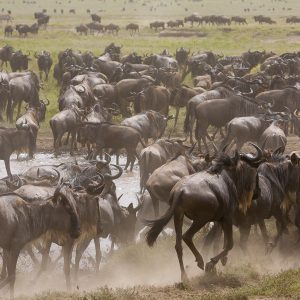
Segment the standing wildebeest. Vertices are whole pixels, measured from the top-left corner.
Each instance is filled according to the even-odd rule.
[[[179,154],[183,154],[186,149],[187,148],[183,145],[183,141],[179,139],[159,139],[154,143],[143,149],[140,154],[140,162],[139,160],[140,168],[140,192],[142,193],[146,187],[146,183],[149,177],[153,172],[155,170],[167,162],[167,160]]]
[[[292,121],[294,129],[295,134],[300,137],[300,118],[298,114],[298,110],[296,109],[293,114],[292,117]]]
[[[16,265],[21,249],[27,244],[37,239],[49,231],[54,231],[69,234],[71,238],[77,238],[80,233],[80,225],[77,211],[74,200],[63,197],[55,193],[52,199],[36,203],[30,203],[13,193],[2,195],[0,203],[1,208],[0,245],[4,250],[4,255],[7,265],[8,275],[6,279],[1,282],[0,287],[1,288],[8,284],[10,285],[10,294],[12,299],[14,296],[14,288],[16,273]]]
[[[127,25],[126,28],[127,32],[128,30],[130,31],[130,35],[132,36],[138,32],[139,32],[139,25],[134,23],[131,23]]]
[[[37,107],[28,107],[26,111],[16,122],[16,128],[21,129],[22,129],[23,125],[26,124],[30,127],[32,132],[34,136],[34,140],[33,151],[35,151],[36,146],[36,142],[39,126],[40,128],[40,122],[44,121],[45,120],[46,108],[48,104],[49,106],[49,101],[48,99],[46,104],[42,99],[39,106]]]
[[[217,128],[223,127],[230,121],[234,118],[240,116],[247,116],[252,115],[258,112],[258,105],[254,102],[243,96],[238,95],[234,95],[224,99],[214,99],[205,101],[199,104],[196,108],[196,124],[195,135],[198,142],[199,148],[201,152],[201,140],[202,140],[206,149],[207,153],[210,153],[206,142],[206,137],[211,141],[213,140],[208,134],[207,130],[210,125],[215,126]],[[214,144],[215,151],[217,151]]]
[[[155,140],[162,137],[166,128],[168,120],[172,119],[173,116],[166,117],[158,112],[150,110],[138,114],[132,117],[125,119],[121,122],[121,125],[131,127],[137,130],[142,138],[144,139],[147,145],[149,139],[151,138]]]
[[[69,107],[68,106],[63,110],[53,116],[49,122],[53,134],[54,144],[54,150],[56,157],[59,153],[59,146],[61,146],[61,142],[62,138],[65,133],[70,133],[71,136],[70,155],[74,154],[73,150],[75,146],[76,140],[76,134],[84,116],[81,110],[75,105]]]
[[[170,92],[167,88],[160,86],[149,86],[136,94],[135,96],[134,103],[134,109],[135,113],[139,113],[143,111],[152,110],[159,112],[164,115],[168,117],[169,110],[170,96]]]
[[[223,149],[227,145],[231,145],[236,144],[236,149],[239,151],[245,143],[250,141],[255,143],[259,143],[258,142],[262,134],[269,124],[269,122],[263,115],[261,116],[237,117],[231,120],[227,125],[227,134],[220,146],[220,149]],[[228,150],[231,148],[227,148]]]
[[[190,49],[188,50],[182,47],[178,49],[176,49],[176,52],[175,57],[177,61],[180,68],[182,69],[187,63],[189,54],[190,54]]]
[[[100,16],[96,14],[91,14],[91,17],[93,22],[97,22],[101,23],[101,16]]]
[[[184,177],[173,188],[169,199],[170,207],[166,213],[160,218],[156,220],[147,222],[151,228],[146,235],[146,239],[149,246],[152,246],[160,233],[173,216],[176,235],[176,250],[181,271],[181,277],[182,281],[187,281],[187,276],[184,267],[182,257],[182,247],[181,243],[183,239],[194,255],[199,268],[204,269],[204,262],[202,257],[196,248],[192,240],[194,235],[205,225],[209,222],[216,221],[220,222],[224,233],[224,248],[221,253],[211,259],[205,266],[205,271],[211,271],[221,258],[222,263],[226,264],[228,252],[233,248],[232,215],[237,207],[244,213],[251,204],[253,194],[257,186],[257,163],[261,158],[261,150],[255,157],[251,159],[247,156],[240,155],[236,152],[235,156],[231,157],[222,152],[213,163],[213,166],[207,171]],[[184,215],[193,221],[189,229],[182,236],[182,228]]]
[[[110,23],[110,24],[104,26],[104,28],[105,32],[117,35],[120,29],[120,27],[118,25]]]
[[[6,66],[7,68],[7,62],[10,61],[12,55],[14,51],[13,47],[8,45],[3,46],[5,47],[0,48],[0,53],[1,67],[2,69],[4,62]]]
[[[126,170],[130,163],[130,171],[132,171],[133,167],[136,157],[139,158],[139,156],[137,153],[137,146],[140,141],[143,147],[146,147],[139,134],[138,131],[132,128],[125,126],[113,124],[109,122],[103,122],[99,124],[84,122],[83,121],[83,125],[80,129],[79,134],[79,143],[81,136],[88,137],[88,140],[92,141],[93,140],[96,145],[96,151],[95,155],[98,153],[102,153],[102,150],[106,148],[110,148],[114,151],[120,150],[125,148],[127,153],[127,161],[124,170]]]
[[[42,25],[45,30],[49,22],[50,18],[50,16],[46,15],[45,15],[43,16],[39,18],[38,17],[37,23],[39,27],[42,27]]]
[[[75,27],[77,33],[81,34],[79,35],[85,34],[83,35],[87,35],[88,31],[88,27],[85,25],[81,24],[81,25]]]
[[[12,71],[13,72],[20,71],[29,69],[28,68],[28,64],[29,60],[32,60],[29,57],[30,54],[23,54],[21,50],[14,52],[11,56],[10,60],[9,60]]]
[[[234,92],[230,87],[225,86],[221,86],[213,90],[211,90],[195,96],[188,101],[186,108],[186,116],[184,122],[184,129],[185,133],[190,135],[190,141],[192,145],[193,143],[193,130],[194,124],[196,120],[196,109],[199,104],[205,101],[212,99],[218,99],[225,98],[235,93]]]
[[[12,26],[10,25],[6,25],[4,30],[4,34],[6,38],[7,37],[11,36],[12,37],[13,30],[14,30]]]
[[[231,18],[231,22],[235,22],[233,23],[241,25],[247,24],[246,18],[238,16],[234,16]]]
[[[34,55],[37,60],[37,62],[40,74],[40,79],[42,79],[42,72],[46,73],[45,74],[45,79],[47,82],[49,72],[53,63],[53,61],[49,52],[47,51],[43,51],[39,54],[35,53],[35,55]]]
[[[9,82],[9,89],[10,93],[9,94],[6,113],[7,113],[7,119],[11,124],[13,120],[13,113],[16,106],[18,105],[17,118],[20,116],[21,106],[23,100],[29,104],[30,106],[37,107],[40,105],[39,98],[39,88],[40,88],[38,76],[32,72],[24,72],[24,76],[21,72],[20,75],[22,76],[13,77]]]
[[[94,22],[86,24],[86,27],[90,30],[90,34],[94,34],[96,31],[99,35],[99,33],[104,32],[104,26],[99,23],[95,23]]]
[[[164,30],[165,28],[165,22],[156,21],[151,23],[150,24],[150,29],[154,29],[156,31],[160,28]]]
[[[0,160],[4,160],[7,173],[9,177],[12,177],[10,166],[10,157],[13,152],[17,150],[21,150],[25,148],[29,150],[29,157],[31,158],[33,157],[34,141],[34,136],[30,126],[27,124],[23,124],[21,129],[7,128],[0,128]]]

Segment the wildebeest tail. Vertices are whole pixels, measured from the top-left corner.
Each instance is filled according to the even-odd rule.
[[[173,216],[179,199],[180,199],[181,193],[176,194],[178,195],[171,194],[171,197],[173,197],[173,199],[171,199],[172,203],[170,207],[164,215],[158,219],[154,220],[145,220],[145,225],[151,227],[149,231],[146,234],[146,241],[149,246],[152,247],[154,243],[165,226],[166,226]]]

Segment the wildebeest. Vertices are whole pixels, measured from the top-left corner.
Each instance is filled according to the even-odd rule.
[[[12,54],[9,61],[10,63],[11,68],[13,72],[27,70],[28,68],[28,64],[29,60],[32,60],[29,57],[30,54],[23,54],[21,50],[20,50],[13,53]]]
[[[233,16],[231,19],[231,21],[235,23],[236,24],[242,25],[247,24],[246,18],[238,16]]]
[[[49,22],[50,18],[50,16],[46,15],[45,15],[43,16],[39,18],[38,17],[37,23],[39,27],[44,27],[45,30]]]
[[[10,25],[6,25],[4,31],[4,36],[7,37],[12,36],[13,30],[14,30],[12,26]]]
[[[150,24],[150,29],[154,29],[156,32],[159,28],[164,29],[165,29],[165,22],[156,21],[151,23]]]
[[[45,74],[45,79],[48,80],[48,75],[50,70],[53,63],[53,61],[49,52],[47,51],[43,51],[39,54],[35,53],[35,55],[34,55],[37,60],[37,62],[40,74],[40,79],[42,79],[42,72],[46,73]]]
[[[126,26],[126,30],[129,30],[131,36],[132,36],[138,32],[139,32],[139,25],[134,23],[131,23]]]
[[[27,149],[29,150],[29,157],[31,158],[33,157],[34,141],[34,136],[30,126],[27,124],[23,124],[21,129],[7,128],[3,128],[5,127],[0,128],[0,159],[4,160],[7,173],[10,178],[12,175],[10,168],[10,157],[13,152],[18,150]]]
[[[146,183],[149,177],[153,172],[155,170],[167,162],[167,160],[180,154],[184,154],[184,151],[188,149],[183,145],[184,140],[177,139],[160,139],[155,142],[142,150],[140,154],[140,192],[142,193],[146,187]]]
[[[39,102],[39,93],[40,85],[38,77],[35,73],[30,71],[28,72],[20,73],[19,76],[13,77],[9,82],[9,89],[10,93],[9,94],[6,113],[7,113],[7,118],[10,123],[12,123],[14,109],[18,104],[17,118],[20,116],[21,106],[23,100],[33,107],[38,107],[40,103]]]
[[[75,27],[77,33],[81,34],[79,35],[85,34],[83,35],[87,35],[88,31],[88,27],[85,25],[81,24],[81,25]]]
[[[155,140],[162,137],[167,125],[167,121],[173,118],[173,116],[169,116],[167,117],[155,111],[149,110],[150,111],[145,111],[134,116],[123,120],[120,125],[132,127],[137,130],[142,138],[144,139],[147,145],[149,139],[151,138]]]
[[[188,50],[182,47],[178,49],[176,49],[176,52],[175,57],[177,61],[180,68],[183,68],[186,64],[188,60],[188,57],[190,53],[190,49]]]
[[[182,281],[186,281],[187,277],[182,258],[182,238],[194,254],[198,267],[204,270],[204,262],[202,257],[194,245],[192,240],[194,235],[207,223],[216,220],[220,222],[224,233],[224,248],[221,253],[211,259],[205,266],[205,271],[211,271],[220,259],[225,265],[228,252],[233,248],[232,214],[237,207],[244,213],[251,204],[252,199],[257,183],[257,173],[256,168],[262,154],[260,150],[256,157],[250,158],[236,153],[234,158],[222,153],[213,161],[213,165],[209,170],[185,177],[178,182],[173,188],[169,199],[170,207],[166,213],[160,218],[156,220],[147,222],[151,227],[146,235],[146,239],[149,246],[152,246],[163,228],[170,220],[174,215],[174,221],[176,236],[176,245],[175,247],[179,261]],[[187,232],[182,235],[182,228],[184,215],[193,221]]]
[[[14,51],[13,47],[8,45],[3,46],[5,47],[0,48],[0,53],[1,67],[2,69],[4,62],[6,66],[7,68],[7,62],[10,61],[12,55]]]
[[[99,22],[100,24],[101,20],[101,16],[100,16],[96,14],[91,14],[92,21],[95,22]]]
[[[105,32],[117,35],[120,29],[120,27],[118,25],[110,23],[110,24],[104,26],[104,28]]]
[[[88,140],[92,141],[93,140],[96,145],[96,150],[95,157],[98,153],[102,153],[102,150],[108,148],[112,149],[113,151],[117,151],[122,149],[126,149],[127,155],[127,161],[124,169],[126,170],[130,163],[130,171],[132,171],[136,157],[139,158],[139,156],[137,153],[137,146],[139,142],[145,147],[145,145],[140,136],[137,130],[126,126],[118,125],[108,122],[103,122],[99,124],[84,122],[83,121],[83,125],[80,129],[79,134],[79,143],[81,136],[85,136],[85,139],[88,135]]]

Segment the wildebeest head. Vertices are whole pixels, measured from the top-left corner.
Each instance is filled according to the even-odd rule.
[[[38,112],[38,116],[39,122],[43,122],[45,119],[45,118],[47,107],[50,103],[51,102],[47,99],[46,101],[42,100],[40,100],[40,104]]]

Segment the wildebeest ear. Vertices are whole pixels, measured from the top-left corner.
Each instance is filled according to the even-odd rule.
[[[293,165],[299,164],[298,163],[299,159],[296,153],[293,153],[291,156],[291,161]]]

